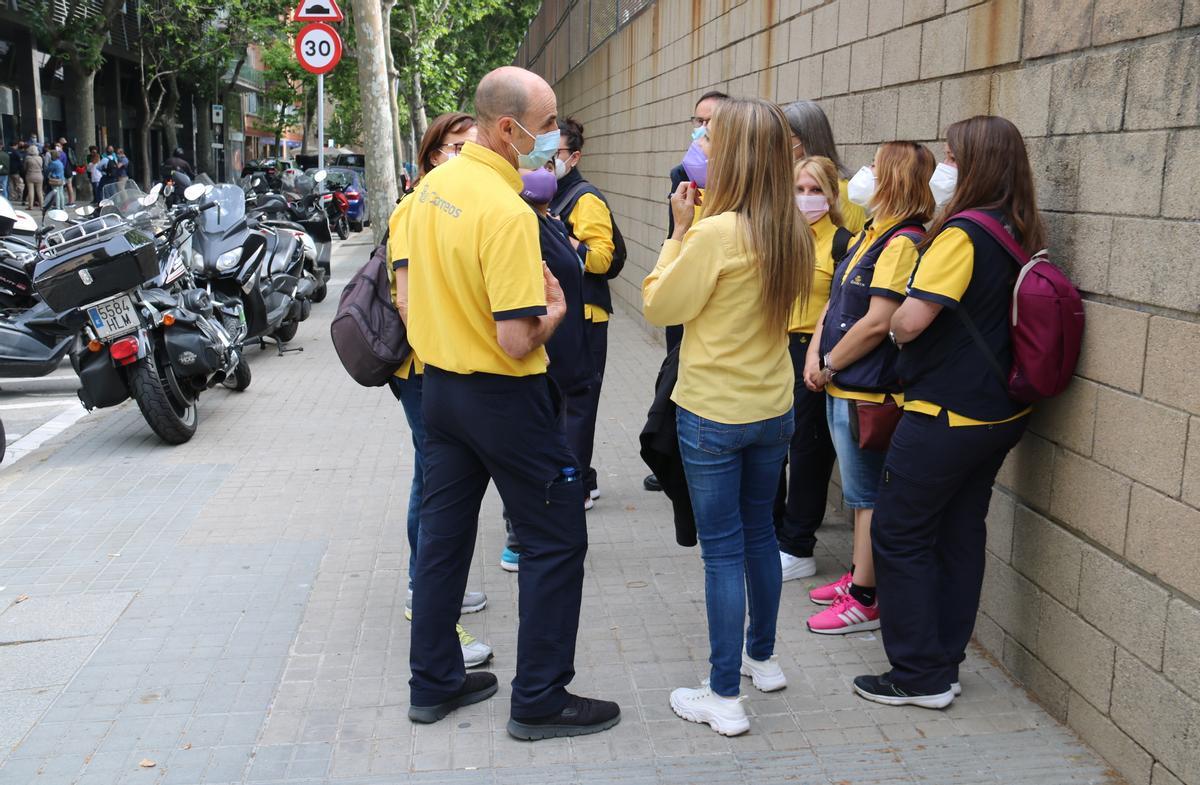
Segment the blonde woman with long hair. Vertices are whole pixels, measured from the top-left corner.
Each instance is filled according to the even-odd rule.
[[[707,724],[719,733],[732,736],[748,731],[749,723],[740,693],[740,675],[748,675],[760,691],[783,689],[787,682],[773,654],[781,585],[781,569],[771,515],[779,476],[793,431],[793,370],[788,348],[788,324],[796,299],[805,300],[813,278],[813,240],[793,197],[790,130],[780,109],[767,101],[731,98],[719,105],[709,126],[712,154],[704,203],[704,218],[695,223],[696,189],[682,182],[670,200],[676,223],[655,268],[643,283],[644,315],[655,325],[684,324],[678,379],[671,397],[676,404],[679,441],[704,564],[711,668],[709,681],[698,688],[678,688],[671,693],[671,707],[682,719]],[[748,591],[750,619],[743,635]]]
[[[808,390],[803,380],[806,358],[818,320],[829,298],[835,267],[849,247],[854,234],[846,226],[844,207],[839,188],[839,171],[835,162],[825,156],[811,156],[797,161],[793,170],[797,206],[809,225],[815,247],[815,263],[812,287],[804,307],[797,301],[789,325],[789,345],[795,376],[793,409],[795,429],[790,445],[786,473],[782,472],[775,510],[775,526],[784,581],[812,577],[817,571],[814,555],[816,533],[824,518],[835,453],[827,423],[825,392]]]

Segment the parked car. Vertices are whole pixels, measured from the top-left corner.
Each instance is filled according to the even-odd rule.
[[[370,225],[370,220],[365,179],[359,170],[341,166],[327,168],[327,177],[324,185],[326,189],[340,189],[346,197],[348,202],[347,216],[351,231],[358,232],[362,231],[363,227]]]

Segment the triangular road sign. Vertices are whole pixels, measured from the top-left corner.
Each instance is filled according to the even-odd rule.
[[[340,22],[344,20],[344,15],[335,0],[300,0],[294,15],[294,21],[305,22]]]

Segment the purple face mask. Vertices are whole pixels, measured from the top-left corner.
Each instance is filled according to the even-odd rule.
[[[698,187],[702,188],[706,187],[708,159],[697,143],[693,142],[688,149],[681,162],[686,174],[691,181],[695,182]]]
[[[548,204],[555,196],[557,189],[557,180],[554,173],[543,168],[539,168],[521,175],[524,185],[520,196],[530,204],[539,205]]]

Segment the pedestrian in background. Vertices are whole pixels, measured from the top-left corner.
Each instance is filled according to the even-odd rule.
[[[18,203],[24,199],[24,158],[22,150],[24,143],[19,141],[9,149],[9,198],[11,203]]]
[[[107,161],[99,153],[94,147],[93,149],[87,169],[90,182],[91,182],[93,195],[92,204],[98,205],[102,197],[101,189],[104,173],[104,166]]]
[[[390,389],[401,404],[411,433],[413,448],[413,471],[407,513],[407,537],[409,545],[408,582],[405,615],[411,622],[412,614],[413,580],[419,541],[420,512],[424,488],[425,425],[422,410],[422,397],[424,365],[413,351],[408,361],[393,376],[389,383]],[[475,140],[475,120],[465,113],[448,113],[435,118],[423,136],[418,154],[421,176],[457,156],[466,142]],[[408,270],[410,263],[408,248],[407,215],[414,201],[404,198],[395,209],[389,221],[388,248],[395,303],[402,318],[407,324],[408,300]],[[493,655],[492,647],[477,639],[459,623],[456,628],[465,667],[474,667],[487,662]],[[481,592],[465,591],[459,612],[466,614],[482,611],[487,605],[487,596]]]
[[[750,726],[740,694],[740,674],[750,675],[757,689],[768,691],[786,687],[786,679],[773,654],[781,585],[781,568],[771,515],[779,477],[793,429],[793,377],[786,330],[795,300],[807,298],[813,278],[813,244],[794,199],[788,124],[778,106],[758,99],[727,99],[720,102],[710,123],[713,167],[705,196],[705,217],[694,225],[696,184],[682,181],[671,200],[675,221],[672,236],[664,245],[657,264],[643,284],[644,315],[653,325],[684,324],[678,379],[671,397],[677,405],[678,437],[704,563],[711,668],[709,680],[698,688],[679,688],[670,693],[671,708],[683,719],[706,724],[723,736],[744,733]],[[748,598],[750,621],[744,628]]]
[[[9,167],[10,157],[7,150],[0,146],[0,195],[7,200],[9,196]]]
[[[66,193],[68,204],[75,204],[76,198],[74,179],[78,173],[78,163],[73,145],[70,145],[65,137],[59,138],[59,144],[63,152],[62,152],[66,176]]]
[[[43,191],[44,175],[43,162],[39,151],[35,144],[31,144],[27,149],[24,160],[24,175],[26,195],[26,205],[29,210],[43,205]]]
[[[56,147],[51,153],[46,170],[46,183],[48,187],[48,194],[43,212],[47,209],[65,209],[66,205],[65,184],[65,167],[61,155],[61,149]]]
[[[516,673],[513,680],[508,733],[519,739],[532,740],[600,732],[617,724],[621,712],[615,703],[575,696],[566,690],[573,677],[587,539],[582,478],[558,422],[559,406],[546,374],[545,343],[567,314],[561,288],[542,262],[536,215],[518,195],[523,186],[516,167],[536,169],[551,161],[559,145],[556,99],[550,86],[535,73],[507,66],[485,75],[475,94],[479,144],[467,143],[459,157],[429,173],[418,185],[409,217],[408,338],[424,363],[425,485],[414,587],[409,718],[415,722],[436,722],[458,707],[487,699],[498,689],[495,674],[464,671],[454,630],[476,540],[480,506],[489,481],[494,479],[522,547]]]
[[[801,158],[793,168],[797,206],[809,225],[815,248],[812,284],[804,304],[797,300],[789,324],[789,349],[795,378],[793,412],[795,429],[789,448],[787,467],[781,475],[775,508],[775,531],[779,543],[782,577],[785,582],[815,575],[817,567],[814,555],[816,532],[823,520],[835,454],[828,427],[824,392],[811,390],[804,384],[804,366],[818,320],[828,300],[835,267],[847,251],[852,234],[844,225],[836,164],[826,156]]]
[[[839,634],[879,628],[879,611],[871,546],[871,521],[885,454],[877,448],[864,446],[860,440],[865,404],[891,406],[900,388],[895,368],[897,349],[888,339],[890,319],[905,297],[906,286],[918,260],[917,244],[924,238],[924,223],[931,219],[935,207],[928,183],[935,166],[932,154],[922,144],[895,140],[877,148],[873,166],[859,172],[857,185],[874,217],[836,269],[829,298],[806,356],[805,381],[811,391],[825,390],[827,423],[837,455],[845,507],[854,510],[854,542],[850,571],[837,580],[809,592],[811,602],[830,606],[809,618],[807,627],[814,633]]]
[[[116,150],[116,179],[118,190],[124,190],[127,186],[130,162],[122,147]]]
[[[841,211],[845,227],[853,234],[861,232],[867,219],[867,214],[863,207],[852,202],[847,197],[847,190],[849,173],[840,158],[829,121],[818,103],[807,100],[799,100],[789,104],[783,109],[792,132],[793,154],[797,161],[805,157],[821,156],[830,159],[837,169]]]
[[[981,226],[956,216],[966,210],[982,210],[1001,223],[1028,254],[1045,246],[1045,232],[1037,207],[1032,172],[1022,135],[1010,121],[1001,117],[979,116],[952,124],[947,131],[948,162],[956,167],[956,181],[946,207],[933,226],[904,304],[892,315],[890,327],[902,348],[899,361],[906,409],[886,456],[875,521],[875,551],[880,595],[883,643],[892,669],[885,674],[856,677],[854,691],[878,703],[939,708],[948,705],[960,690],[958,669],[974,627],[984,575],[986,519],[993,484],[1000,467],[1025,430],[1031,408],[1010,399],[1005,381],[990,365],[1007,368],[1011,365],[1010,304],[1017,268],[1004,248]]]
[[[614,308],[608,282],[616,252],[613,215],[601,191],[583,177],[579,170],[585,138],[583,126],[571,117],[558,121],[562,140],[553,163],[557,182],[554,210],[570,232],[570,240],[584,266],[583,290],[587,338],[586,343],[591,355],[589,364],[595,371],[593,382],[579,396],[566,396],[566,412],[568,437],[585,472],[586,506],[589,510],[600,495],[597,472],[592,464],[596,426],[608,351],[608,323]]]

